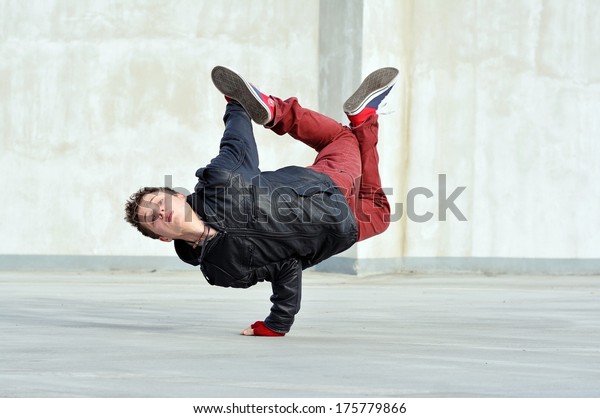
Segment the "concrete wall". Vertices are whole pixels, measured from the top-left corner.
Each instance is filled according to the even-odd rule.
[[[543,270],[560,265],[574,272],[600,272],[600,159],[600,3],[593,0],[564,1],[347,1],[155,1],[121,2],[0,0],[0,131],[2,182],[7,210],[1,220],[0,266],[28,263],[29,255],[98,256],[100,266],[119,256],[146,256],[158,261],[173,254],[170,246],[142,238],[122,221],[123,199],[140,186],[164,184],[167,175],[174,186],[193,189],[195,169],[208,161],[217,151],[224,101],[209,81],[210,69],[218,63],[234,67],[274,95],[300,97],[304,104],[342,120],[337,109],[363,75],[380,66],[395,65],[402,74],[382,117],[380,141],[382,176],[394,208],[393,224],[385,234],[361,244],[326,266],[364,272],[414,269]],[[263,170],[289,164],[308,165],[315,154],[300,144],[256,128]],[[448,210],[446,221],[439,221],[439,174],[445,175],[448,196],[456,187],[466,187],[454,202],[467,221],[460,221]],[[428,188],[434,196],[415,195],[412,220],[406,213],[411,189]],[[424,223],[413,220],[431,211],[432,219]]]
[[[225,101],[210,80],[210,70],[217,64],[231,66],[281,96],[299,95],[308,106],[317,107],[319,1],[285,2],[265,0],[257,10],[254,3],[243,1],[128,1],[44,1],[0,2],[0,110],[2,189],[10,197],[10,211],[0,219],[3,237],[0,254],[112,255],[173,255],[172,246],[144,239],[122,220],[124,200],[142,185],[165,185],[165,176],[171,176],[173,185],[193,190],[196,169],[209,162],[218,151]],[[256,129],[264,169],[276,168],[280,164],[311,164],[314,152],[290,139],[277,137],[261,128]]]
[[[404,203],[404,212],[385,235],[358,245],[359,271],[442,269],[547,272],[599,272],[600,238],[594,231],[600,230],[600,55],[600,3],[593,1],[510,2],[492,1],[394,1],[366,2],[363,20],[363,73],[382,64],[393,63],[403,70],[403,76],[388,106],[397,112],[382,119],[380,140],[384,183],[393,189],[394,204]],[[468,220],[462,223],[448,210],[446,221],[439,221],[439,173],[446,175],[448,196],[459,186],[467,187],[454,202]],[[434,197],[415,196],[415,213],[420,216],[428,211],[434,215],[429,222],[415,222],[407,216],[407,194],[417,186],[432,190]]]

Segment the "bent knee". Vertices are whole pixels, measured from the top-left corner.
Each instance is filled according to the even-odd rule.
[[[358,237],[358,242],[380,234],[384,232],[388,229],[390,222],[390,207],[385,199],[385,204],[378,206],[361,204],[355,214],[358,225],[359,232]]]

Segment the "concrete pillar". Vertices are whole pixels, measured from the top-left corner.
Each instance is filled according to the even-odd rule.
[[[362,55],[362,46],[363,0],[321,0],[319,8],[319,96],[319,111],[345,124],[347,119],[342,110],[342,104],[358,85],[361,81]],[[354,246],[328,263],[323,266],[323,270],[332,270],[356,273],[357,246]]]

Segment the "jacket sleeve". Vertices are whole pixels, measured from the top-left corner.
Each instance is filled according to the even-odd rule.
[[[277,271],[273,271],[274,275],[270,278],[273,293],[270,299],[272,303],[271,312],[264,322],[267,327],[274,331],[282,333],[288,333],[294,321],[295,315],[300,311],[302,280],[302,267],[300,262],[296,259],[289,259],[277,264]]]

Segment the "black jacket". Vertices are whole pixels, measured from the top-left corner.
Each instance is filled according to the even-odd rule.
[[[212,285],[227,287],[247,288],[262,280],[271,282],[273,292],[271,314],[264,320],[267,327],[278,332],[288,332],[300,307],[302,270],[352,246],[357,240],[357,225],[346,200],[329,177],[310,169],[293,166],[270,172],[262,172],[251,177],[213,164],[196,172],[199,181],[195,188],[195,192],[188,197],[188,202],[205,223],[220,232],[202,247],[194,249],[184,241],[175,241],[175,248],[179,257],[187,263],[200,267],[207,281]]]

